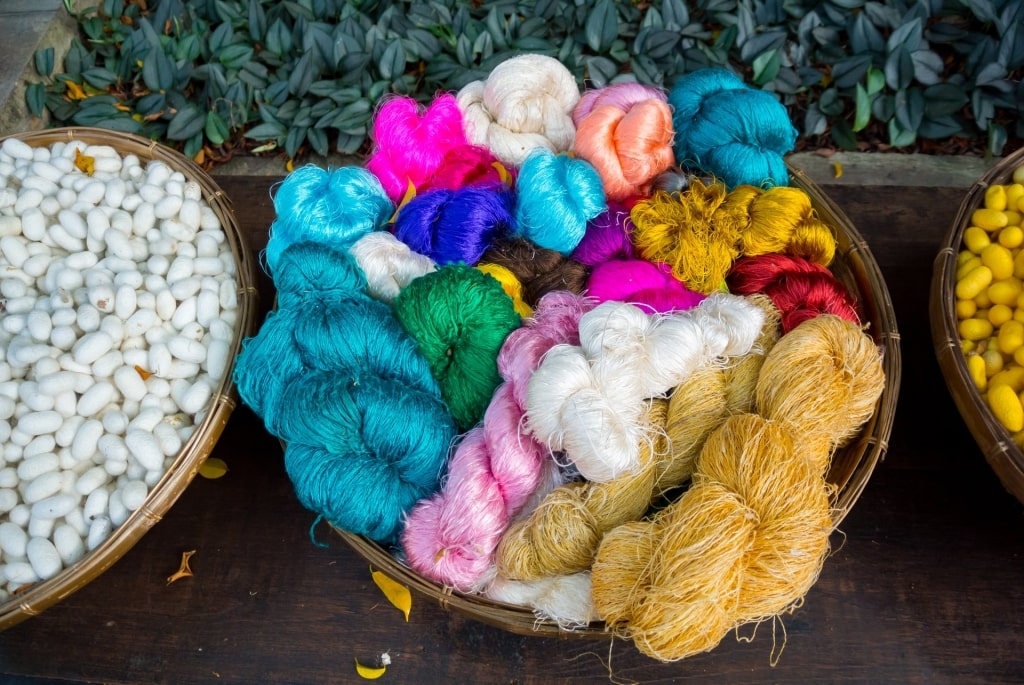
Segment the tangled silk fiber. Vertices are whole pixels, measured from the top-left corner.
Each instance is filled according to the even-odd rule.
[[[631,638],[642,652],[662,661],[676,660],[714,648],[726,633],[744,623],[764,620],[794,607],[815,582],[828,549],[832,527],[829,497],[832,489],[823,477],[831,454],[869,418],[885,383],[878,347],[855,324],[828,314],[808,320],[780,339],[765,359],[756,385],[755,413],[731,416],[708,436],[697,460],[690,490],[650,520],[627,523],[604,535],[592,568],[593,598],[597,611],[613,631]]]

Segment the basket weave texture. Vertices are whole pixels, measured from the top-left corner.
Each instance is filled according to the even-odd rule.
[[[208,175],[197,165],[173,149],[139,136],[89,127],[70,127],[16,134],[0,137],[0,143],[9,138],[15,138],[33,147],[45,147],[55,143],[80,141],[90,145],[112,146],[122,157],[133,153],[143,164],[158,160],[200,186],[204,200],[218,217],[234,258],[238,291],[237,314],[227,368],[213,395],[204,417],[160,481],[154,485],[144,503],[101,544],[80,560],[50,579],[34,584],[0,604],[0,631],[41,612],[80,589],[111,567],[151,528],[160,521],[198,472],[200,467],[212,451],[237,403],[237,397],[232,380],[232,363],[240,348],[242,339],[255,331],[258,301],[252,257],[239,230],[229,199]]]
[[[1014,169],[1024,164],[1024,150],[1019,150],[996,164],[969,188],[950,227],[934,262],[929,301],[929,315],[934,348],[942,374],[959,412],[987,461],[1006,489],[1024,503],[1024,453],[1007,430],[995,417],[971,379],[961,347],[955,310],[956,298],[955,294],[957,262],[965,230],[971,226],[971,217],[974,211],[983,205],[985,192],[991,185],[1009,183]]]
[[[790,184],[807,192],[818,215],[832,229],[837,241],[836,257],[830,268],[857,301],[867,330],[882,351],[885,385],[872,416],[853,440],[835,453],[826,479],[835,487],[832,521],[836,527],[851,509],[866,485],[875,466],[885,455],[895,413],[901,370],[899,338],[892,301],[880,270],[865,241],[842,211],[802,171],[789,166]],[[579,630],[567,631],[552,621],[539,621],[529,608],[502,603],[482,596],[464,594],[424,578],[399,562],[384,548],[367,538],[335,529],[341,537],[374,567],[445,607],[479,621],[517,634],[569,638],[609,638],[613,635],[599,621]]]

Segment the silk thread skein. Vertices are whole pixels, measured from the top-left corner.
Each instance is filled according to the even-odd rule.
[[[491,581],[484,593],[488,598],[515,605],[532,607],[538,620],[553,620],[564,630],[569,631],[586,627],[598,618],[591,598],[591,580],[589,571],[570,575],[548,577],[537,581],[525,582],[498,577]]]
[[[695,460],[707,436],[731,414],[733,405],[753,405],[756,377],[766,353],[778,338],[778,317],[768,298],[761,297],[754,302],[765,310],[766,318],[757,342],[747,354],[734,358],[728,366],[713,364],[698,370],[673,389],[668,400],[652,400],[643,419],[649,426],[640,444],[640,470],[604,483],[574,482],[552,491],[529,516],[509,526],[494,555],[499,576],[520,581],[537,581],[548,576],[569,574],[589,570],[602,535],[617,526],[640,518],[657,498],[688,480]]]
[[[377,231],[367,234],[358,240],[348,249],[365,275],[367,282],[366,291],[371,297],[390,304],[400,291],[416,278],[436,270],[436,266],[432,260],[425,256],[413,251],[387,231]]]
[[[673,107],[674,147],[676,160],[683,165],[695,167],[721,180],[730,188],[744,184],[764,187],[788,185],[789,176],[783,157],[794,148],[797,133],[785,108],[773,94],[747,86],[738,76],[721,67],[695,70],[680,77],[669,93],[668,102]]]
[[[762,293],[770,298],[781,315],[782,331],[788,332],[804,321],[826,313],[835,315],[855,323],[860,321],[856,301],[845,287],[828,269],[807,260],[779,254],[767,254],[754,257],[744,257],[737,260],[726,280],[732,291],[741,294]]]
[[[520,166],[533,149],[542,148],[556,153],[570,150],[576,133],[571,114],[580,99],[579,88],[572,73],[556,59],[538,54],[523,54],[503,61],[493,68],[486,80],[469,83],[458,92],[457,97],[469,143],[486,147],[502,162],[511,166]]]
[[[588,222],[606,210],[607,205],[601,179],[594,167],[585,161],[564,155],[556,155],[545,149],[537,149],[523,161],[516,183],[517,198],[516,207],[516,233],[541,246],[568,255],[577,247],[585,232]]]
[[[535,306],[545,294],[555,291],[566,291],[576,294],[583,293],[589,271],[585,265],[554,250],[543,248],[524,238],[510,237],[503,239],[497,239],[481,258],[480,264],[492,264],[502,266],[512,272],[522,285],[523,299],[528,305]]]
[[[649,194],[653,178],[674,166],[672,119],[672,109],[660,98],[650,98],[632,104],[625,108],[610,104],[599,105],[583,117],[577,124],[574,151],[579,157],[589,162],[599,173],[607,198],[615,200],[624,200]]]
[[[692,308],[704,299],[706,295],[689,290],[673,276],[671,269],[668,265],[651,263],[644,260],[635,259],[631,260],[611,260],[598,265],[593,268],[587,282],[587,295],[594,298],[599,302],[612,301],[626,302],[640,307],[650,312],[661,313]]]
[[[499,367],[505,380],[496,390],[480,424],[468,432],[454,450],[441,491],[418,503],[409,514],[402,535],[402,543],[408,565],[422,575],[464,592],[480,591],[493,575],[493,550],[513,516],[523,507],[540,484],[549,458],[545,448],[520,431],[524,410],[517,400],[516,385],[524,384],[531,368],[540,363],[540,356],[555,343],[578,340],[577,321],[587,307],[583,302],[565,292],[543,299],[533,318],[506,338],[499,356]]]
[[[285,466],[300,502],[340,528],[384,543],[395,541],[404,515],[415,503],[435,490],[455,428],[427,362],[395,319],[388,306],[367,296],[364,277],[350,255],[318,243],[304,242],[291,245],[280,253],[274,279],[279,292],[278,309],[269,315],[256,335],[244,340],[233,374],[241,399],[263,419],[267,431],[286,442]]]
[[[837,241],[828,226],[818,217],[806,192],[798,188],[783,186],[776,186],[765,191],[749,186],[738,186],[729,192],[725,200],[715,213],[713,220],[717,226],[729,225],[740,233],[739,250],[741,255],[750,256],[772,253],[783,253],[828,266],[834,257]]]
[[[521,320],[499,282],[476,269],[465,265],[449,265],[416,279],[400,292],[392,304],[395,315],[402,326],[416,342],[441,390],[441,394],[461,432],[467,430],[480,421],[496,388],[501,381],[496,364],[497,355],[507,335],[520,326]]]
[[[635,82],[622,82],[599,88],[590,88],[583,91],[579,101],[573,111],[573,123],[578,127],[582,120],[596,109],[602,106],[611,106],[623,111],[627,111],[635,105],[652,99],[667,102],[667,95],[662,90]]]
[[[498,264],[478,264],[476,268],[499,282],[505,292],[511,299],[516,312],[523,318],[533,317],[533,308],[523,300],[523,288],[522,284],[511,270]]]
[[[460,108],[452,94],[440,94],[424,109],[411,96],[391,95],[381,101],[374,116],[371,135],[373,142],[373,149],[366,163],[366,168],[377,176],[391,201],[397,203],[406,194],[409,184],[418,189],[439,170],[449,150],[467,145]]]
[[[508,180],[512,180],[512,172],[506,168],[485,148],[475,145],[467,144],[452,148],[446,152],[439,166],[433,174],[421,187],[422,191],[439,189],[454,190],[469,186],[482,185],[488,186],[504,183]]]
[[[633,640],[642,652],[662,661],[673,661],[714,648],[728,632],[748,622],[765,620],[796,607],[817,578],[827,551],[832,525],[829,499],[833,488],[823,478],[832,451],[855,434],[873,412],[885,383],[878,346],[858,326],[835,316],[825,315],[809,320],[780,338],[765,360],[758,379],[755,405],[758,413],[732,416],[708,436],[698,459],[690,489],[650,520],[625,524],[604,535],[591,572],[595,607],[610,629]]]
[[[325,170],[314,165],[306,165],[290,173],[277,188],[273,199],[276,216],[270,228],[268,242],[264,254],[269,273],[273,277],[279,254],[290,245],[298,242],[315,241],[337,249],[346,249],[365,234],[383,228],[392,215],[394,208],[379,181],[372,173],[360,167],[348,166],[332,170]]]
[[[640,467],[638,447],[643,431],[639,422],[646,399],[662,396],[703,365],[747,353],[760,332],[764,319],[763,311],[743,298],[723,293],[715,293],[690,310],[650,316],[631,304],[603,302],[580,319],[580,346],[562,345],[553,346],[531,378],[528,387],[526,430],[554,451],[561,451],[586,479],[597,482],[608,481]]]
[[[631,210],[631,219],[634,225],[632,237],[638,255],[651,262],[668,264],[676,277],[690,290],[706,294],[721,288],[726,275],[739,254],[738,245],[740,234],[735,225],[714,223],[713,216],[726,199],[726,188],[720,183],[705,184],[696,178],[687,190],[677,194],[657,192],[649,198],[637,202]]]
[[[632,259],[635,255],[631,239],[633,228],[628,207],[618,202],[609,201],[606,210],[588,222],[584,235],[572,254],[572,258],[590,267],[615,259]]]
[[[417,195],[398,211],[394,226],[394,235],[416,252],[424,255],[441,265],[462,263],[472,265],[477,263],[488,246],[495,240],[512,232],[515,226],[513,192],[503,184],[488,186],[470,186],[455,190],[433,190]]]

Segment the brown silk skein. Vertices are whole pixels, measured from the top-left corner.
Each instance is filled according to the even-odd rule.
[[[661,661],[673,661],[714,648],[729,631],[747,622],[763,620],[795,607],[818,577],[832,528],[830,497],[834,489],[824,477],[833,450],[854,435],[871,414],[885,384],[880,355],[875,342],[855,325],[836,316],[826,315],[807,321],[779,339],[764,361],[755,390],[757,414],[732,415],[707,437],[696,464],[690,489],[650,520],[630,523],[608,532],[601,541],[592,569],[592,595],[597,612],[615,633],[632,638],[641,651]]]

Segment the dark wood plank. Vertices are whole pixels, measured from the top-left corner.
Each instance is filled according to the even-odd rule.
[[[867,239],[888,282],[901,329],[904,376],[890,450],[833,542],[835,550],[802,607],[776,625],[774,652],[786,641],[777,666],[772,667],[773,625],[766,622],[749,645],[730,635],[712,652],[669,665],[651,661],[627,642],[575,641],[517,636],[451,613],[425,597],[415,596],[410,623],[385,602],[370,580],[368,564],[323,526],[313,531],[322,548],[309,539],[314,516],[298,505],[282,467],[280,447],[248,409],[238,408],[213,453],[231,467],[224,479],[195,481],[163,520],[108,572],[63,602],[0,635],[0,678],[3,682],[308,683],[357,682],[352,659],[370,662],[387,651],[393,663],[381,683],[600,683],[613,673],[616,682],[841,683],[1018,683],[1024,679],[1024,532],[1021,504],[1007,494],[979,453],[947,393],[932,351],[926,308],[932,261],[958,203],[960,189],[831,187],[827,190]],[[233,202],[253,253],[262,248],[273,212],[267,179],[217,178]],[[167,585],[183,550],[197,549],[191,564],[196,576]],[[265,309],[273,298],[269,281],[260,277]]]

